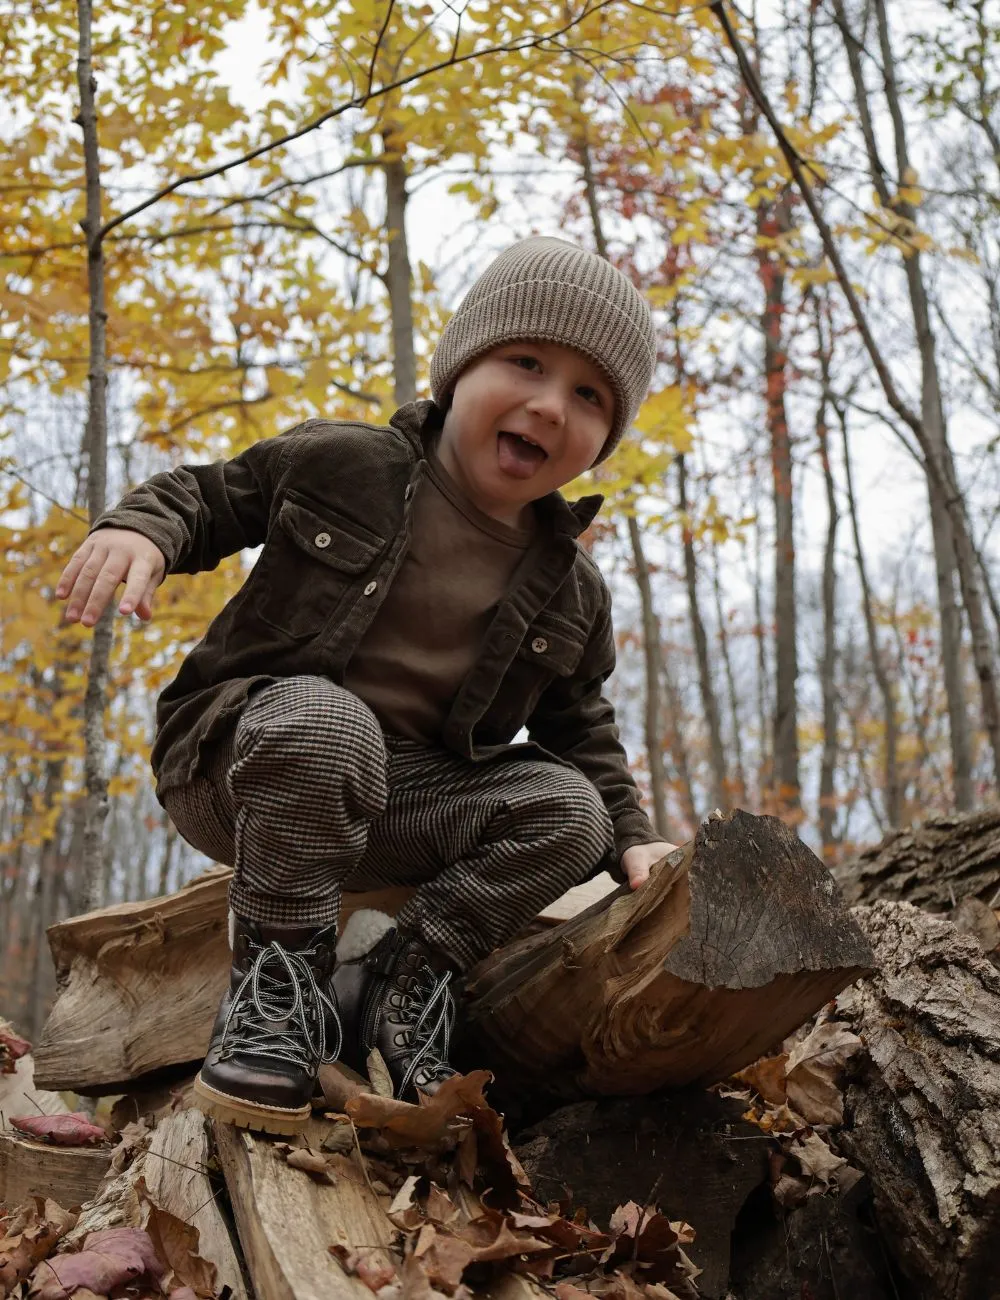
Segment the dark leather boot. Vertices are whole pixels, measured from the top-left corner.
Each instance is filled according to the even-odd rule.
[[[457,1073],[447,1062],[455,1015],[455,1002],[450,986],[454,971],[417,936],[394,927],[364,957],[352,962],[338,962],[333,981],[346,1026],[344,1060],[361,1073],[365,1073],[368,1054],[377,1047],[390,1072],[398,1099],[415,1100],[416,1090],[432,1095],[446,1079]]]
[[[331,979],[335,962],[336,926],[290,930],[261,926],[236,917],[230,985],[221,1002],[205,1061],[193,1087],[203,1112],[238,1126],[275,1134],[294,1134],[302,1130],[309,1118],[319,1064],[338,1058],[342,1039],[339,1013]]]

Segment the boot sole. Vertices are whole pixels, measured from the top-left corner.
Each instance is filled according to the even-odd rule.
[[[231,1124],[237,1127],[279,1136],[294,1136],[304,1130],[311,1116],[312,1110],[309,1104],[299,1108],[285,1108],[263,1105],[238,1097],[219,1092],[203,1081],[200,1072],[194,1081],[193,1090],[203,1112],[211,1117]]]

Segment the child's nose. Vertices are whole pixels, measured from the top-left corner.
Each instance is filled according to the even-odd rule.
[[[534,414],[554,424],[560,425],[565,422],[567,401],[566,396],[560,387],[554,384],[541,386],[528,401],[528,409]]]

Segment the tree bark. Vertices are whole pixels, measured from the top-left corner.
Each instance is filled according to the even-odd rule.
[[[839,518],[835,487],[830,462],[826,414],[827,404],[825,389],[817,411],[816,428],[826,492],[828,516],[824,553],[822,584],[823,626],[823,652],[820,672],[823,716],[823,742],[821,759],[819,793],[819,818],[824,860],[829,864],[835,853],[836,790],[835,779],[838,757],[838,695],[836,681],[837,652],[836,541]]]
[[[922,824],[890,832],[879,844],[867,848],[850,861],[833,868],[833,874],[849,903],[900,900],[937,912],[947,911],[965,898],[974,897],[994,907],[1000,905],[1000,808],[991,807],[969,814],[952,814],[927,817]]]
[[[627,514],[627,523],[642,614],[645,683],[644,698],[644,738],[650,777],[654,827],[665,841],[670,835],[666,802],[667,783],[663,757],[662,709],[660,687],[663,670],[663,657],[660,627],[653,599],[648,565],[638,522],[632,507]],[[608,261],[608,248],[603,229],[589,143],[584,126],[576,140],[581,162],[585,194],[597,253]],[[582,106],[584,81],[578,76],[573,79],[574,99]]]
[[[797,700],[797,610],[795,592],[795,548],[791,445],[786,407],[787,355],[784,339],[785,269],[779,255],[762,246],[758,251],[758,271],[764,293],[761,326],[764,338],[764,361],[766,420],[770,441],[775,519],[775,629],[776,675],[775,685],[773,797],[777,811],[798,809],[800,800]],[[772,238],[790,229],[790,195],[786,192],[777,202],[762,202],[757,209],[757,230],[761,239]]]
[[[688,513],[686,457],[680,453],[677,457],[679,506],[682,526],[682,543],[689,616],[696,655],[701,703],[709,735],[710,769],[713,775],[710,796],[712,808],[725,809],[731,805],[729,794],[718,704],[711,679],[707,637],[699,603],[697,584],[697,571],[693,534]]]
[[[954,799],[957,809],[970,809],[973,799],[971,742],[961,663],[961,614],[955,594],[956,558],[954,534],[944,498],[945,485],[931,474],[927,480],[938,593],[942,664],[946,689],[953,764]],[[930,321],[929,306],[919,250],[912,250],[903,262],[921,366],[921,418],[928,441],[940,462],[951,461],[937,366],[936,344]],[[869,162],[870,175],[884,207],[897,212],[916,227],[916,209],[891,193],[878,152],[871,110],[858,45],[849,27],[842,0],[836,0],[835,11],[848,59]],[[883,84],[894,130],[897,175],[904,178],[909,168],[906,133],[895,83],[892,52],[884,6],[876,2],[875,11],[883,65]]]
[[[639,592],[642,616],[644,661],[645,669],[644,713],[644,738],[650,776],[654,827],[664,840],[669,838],[668,819],[666,805],[666,777],[663,760],[662,713],[660,686],[662,670],[662,654],[659,622],[653,601],[649,571],[638,523],[633,513],[628,513],[627,524],[632,551],[636,584]]]
[[[809,849],[776,819],[737,811],[702,823],[693,842],[667,856],[640,891],[623,890],[549,934],[512,943],[474,968],[467,981],[467,1024],[486,1063],[512,1091],[565,1098],[646,1093],[663,1087],[715,1082],[756,1059],[870,966],[871,951],[847,913],[829,875]]]
[[[1000,1216],[1000,973],[982,955],[975,941],[959,934],[952,925],[904,903],[881,902],[854,910],[875,951],[877,971],[838,999],[839,1013],[866,1044],[867,1058],[845,1094],[846,1125],[837,1138],[847,1155],[867,1173],[874,1189],[875,1211],[888,1247],[918,1295],[928,1300],[991,1300],[1000,1295],[1000,1253],[996,1248]]]
[[[403,152],[395,154],[390,133],[384,135],[384,148],[390,157],[382,164],[386,186],[386,210],[388,265],[385,281],[390,303],[393,354],[394,400],[397,407],[415,401],[417,394],[412,297],[412,279],[405,224],[407,198],[407,175]]]
[[[77,70],[80,110],[77,120],[83,133],[87,215],[81,223],[87,240],[89,300],[89,349],[87,439],[87,491],[89,520],[92,524],[105,509],[107,465],[107,381],[105,284],[102,231],[102,196],[96,102],[96,84],[92,60],[92,0],[77,0],[79,43]],[[104,721],[108,670],[113,634],[114,606],[111,602],[94,627],[84,704],[84,762],[86,801],[82,869],[84,905],[92,905],[92,891],[101,874],[103,825],[108,811]]]
[[[891,827],[900,825],[902,809],[902,796],[898,758],[898,745],[899,735],[895,692],[886,670],[878,639],[871,592],[860,534],[860,527],[852,474],[850,446],[846,413],[842,408],[837,408],[843,439],[846,488],[862,599],[862,605],[870,658],[881,700],[885,726],[884,789],[883,795],[886,819]]]

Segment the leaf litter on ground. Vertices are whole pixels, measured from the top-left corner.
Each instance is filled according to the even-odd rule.
[[[863,1175],[835,1150],[835,1137],[830,1131],[844,1122],[844,1101],[841,1079],[849,1062],[865,1049],[862,1041],[845,1023],[834,1018],[834,1002],[783,1043],[781,1052],[760,1058],[733,1076],[729,1084],[718,1087],[719,1096],[739,1099],[747,1105],[743,1118],[774,1138],[779,1148],[770,1154],[771,1188],[777,1202],[788,1209],[804,1202],[807,1197],[824,1193],[834,1188],[845,1194]]]
[[[81,1146],[108,1142],[108,1135],[105,1129],[93,1123],[87,1115],[79,1111],[66,1114],[11,1117],[10,1123],[13,1128],[28,1136],[62,1146]]]
[[[396,1190],[384,1210],[400,1236],[394,1257],[341,1246],[329,1247],[346,1272],[358,1277],[382,1300],[466,1300],[470,1286],[502,1271],[521,1273],[592,1296],[611,1295],[617,1300],[685,1300],[698,1294],[693,1280],[699,1272],[683,1250],[695,1236],[688,1224],[667,1221],[655,1205],[644,1208],[632,1202],[620,1208],[607,1231],[601,1231],[580,1213],[568,1219],[558,1206],[543,1206],[534,1200],[529,1180],[512,1149],[501,1116],[488,1104],[483,1091],[492,1076],[485,1070],[451,1078],[432,1096],[420,1096],[417,1105],[381,1095],[353,1093],[343,1107],[359,1132],[365,1160],[386,1178],[386,1165],[396,1160]],[[395,1259],[392,1275],[386,1258]]]

